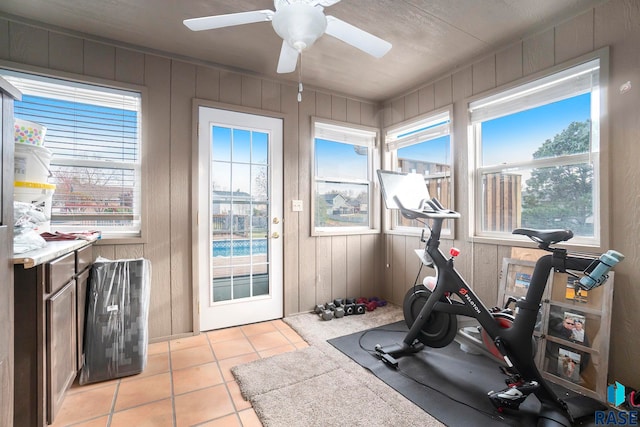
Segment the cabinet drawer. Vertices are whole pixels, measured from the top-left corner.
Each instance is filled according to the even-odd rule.
[[[76,262],[76,273],[81,273],[82,272],[93,263],[93,245],[89,245],[83,248],[82,248],[77,251]]]
[[[53,293],[60,289],[70,281],[75,274],[75,251],[54,260],[47,264],[46,265],[46,293]]]

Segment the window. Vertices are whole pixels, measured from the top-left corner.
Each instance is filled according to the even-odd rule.
[[[600,182],[603,172],[600,155],[600,117],[603,110],[601,91],[601,58],[591,59],[536,80],[469,103],[469,110],[475,151],[475,236],[517,239],[509,233],[519,227],[544,229],[567,228],[574,232],[573,243],[599,246],[601,241],[602,221]]]
[[[453,209],[453,195],[450,124],[451,110],[446,109],[394,126],[385,132],[385,146],[387,153],[385,157],[385,169],[399,172],[416,173],[423,175],[430,197],[436,197],[445,207]],[[398,211],[392,210],[388,229],[403,232],[415,232],[425,227],[419,221],[405,219]],[[453,221],[447,220],[443,226],[442,236],[452,235]]]
[[[141,235],[141,96],[139,92],[129,91],[4,70],[0,70],[1,74],[23,93],[23,100],[15,103],[15,117],[35,122],[46,126],[45,147],[52,151],[49,183],[57,185],[53,197],[51,227],[57,231],[101,230],[103,238],[116,237],[137,237]]]
[[[321,233],[331,232],[336,233],[360,232],[374,228],[372,183],[375,167],[377,130],[332,122],[313,120],[314,135],[314,163],[313,216],[314,232]]]

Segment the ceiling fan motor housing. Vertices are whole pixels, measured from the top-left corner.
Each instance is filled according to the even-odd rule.
[[[325,32],[327,25],[327,20],[321,8],[313,6],[306,2],[302,1],[289,4],[281,4],[278,8],[272,19],[272,24],[275,32],[291,46],[300,52],[309,47]]]

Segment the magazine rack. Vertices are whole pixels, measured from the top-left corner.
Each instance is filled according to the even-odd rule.
[[[614,273],[609,273],[609,278],[604,285],[587,291],[582,290],[576,285],[583,272],[572,272],[575,277],[567,273],[551,273],[534,333],[537,344],[536,363],[545,379],[569,389],[605,403],[607,399],[607,383],[609,352],[609,342],[611,323],[611,308],[613,295]],[[498,302],[504,305],[510,297],[519,298],[526,294],[535,262],[506,258],[503,263],[500,279]]]

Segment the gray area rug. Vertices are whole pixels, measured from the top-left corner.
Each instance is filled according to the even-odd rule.
[[[250,402],[265,427],[352,426],[441,426],[442,424],[332,346],[326,340],[398,321],[403,319],[401,308],[387,305],[367,314],[326,321],[311,313],[293,316],[283,319],[311,346],[302,350],[278,355],[234,367],[232,371],[244,398]]]

